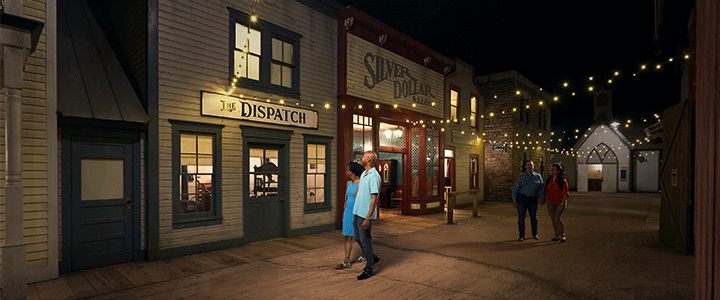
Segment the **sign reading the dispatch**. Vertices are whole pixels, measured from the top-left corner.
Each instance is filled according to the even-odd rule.
[[[318,115],[316,111],[302,109],[295,107],[279,105],[253,100],[201,91],[201,114],[203,115],[266,123],[307,128],[318,128]]]

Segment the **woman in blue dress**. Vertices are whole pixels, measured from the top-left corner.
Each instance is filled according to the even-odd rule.
[[[354,233],[353,230],[353,210],[355,201],[355,197],[357,193],[357,187],[364,169],[358,162],[350,162],[346,170],[346,175],[350,180],[347,184],[345,203],[345,207],[343,215],[343,226],[342,233],[345,238],[345,260],[340,264],[336,265],[335,269],[343,269],[351,266],[350,256],[352,251]],[[364,257],[364,252],[361,257]]]

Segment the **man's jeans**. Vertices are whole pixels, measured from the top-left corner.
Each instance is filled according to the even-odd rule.
[[[370,220],[370,224],[367,230],[362,230],[361,227],[365,219],[354,214],[353,225],[354,233],[354,237],[357,242],[363,251],[365,255],[366,259],[366,265],[364,269],[366,271],[372,272],[374,269],[374,265],[375,255],[373,251],[373,246],[371,234],[373,219]]]
[[[538,234],[537,221],[538,223],[537,214],[537,209],[538,201],[537,197],[528,197],[519,193],[517,197],[518,211],[518,228],[520,237],[525,237],[525,224],[526,210],[529,211],[531,222],[531,228],[533,236]]]

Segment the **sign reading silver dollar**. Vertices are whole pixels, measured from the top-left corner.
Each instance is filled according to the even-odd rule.
[[[316,111],[308,110],[295,107],[272,104],[265,102],[224,95],[201,91],[201,115],[212,116],[282,125],[309,128],[318,128],[318,115]]]

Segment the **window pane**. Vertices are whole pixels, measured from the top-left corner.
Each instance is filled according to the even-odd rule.
[[[180,152],[183,153],[188,154],[192,154],[196,153],[197,149],[196,148],[196,135],[182,134],[181,133],[180,140]]]
[[[318,160],[317,167],[317,173],[326,173],[326,165],[324,163],[324,159],[319,161]]]
[[[247,55],[244,53],[236,50],[234,53],[235,53],[234,58],[234,73],[236,77],[247,77],[247,73],[246,64]]]
[[[316,145],[317,151],[317,158],[325,160],[325,154],[326,148],[325,150],[325,145]]]
[[[282,61],[283,55],[283,42],[277,39],[273,38],[272,41],[272,58],[273,60]]]
[[[248,55],[247,58],[248,62],[247,67],[247,78],[255,80],[259,80],[259,78],[260,60],[258,56],[250,55]]]
[[[307,192],[307,196],[306,194],[307,199],[307,203],[315,203],[317,198],[316,191],[315,189],[308,189]]]
[[[125,172],[123,170],[124,160],[120,159],[81,159],[81,200],[91,200],[122,199],[124,196],[124,176]]]
[[[316,187],[315,184],[314,174],[308,174],[306,177],[307,184],[307,188],[310,189],[312,189]]]
[[[247,46],[248,38],[248,29],[246,26],[236,23],[235,34],[235,48],[243,50]]]
[[[354,124],[353,127],[353,151],[357,151],[362,152],[363,150],[363,126],[358,124]]]
[[[180,158],[180,162],[181,166],[191,166],[193,170],[193,173],[196,169],[196,167],[195,167],[197,162],[196,157],[198,156],[194,155],[181,155]]]
[[[212,154],[213,152],[213,138],[212,136],[202,135],[198,135],[198,152],[196,153],[203,154]]]
[[[294,64],[293,59],[293,45],[290,43],[285,42],[284,44],[283,51],[283,61],[288,64],[292,65]]]
[[[249,39],[250,43],[249,52],[258,55],[260,55],[261,51],[261,34],[258,30],[251,29]]]
[[[273,62],[271,65],[271,83],[275,85],[281,85],[282,83],[282,76],[281,72],[282,68],[279,64]]]
[[[316,175],[315,176],[315,183],[317,188],[323,188],[325,187],[324,180],[325,176],[322,174],[318,174]]]
[[[282,86],[290,88],[292,87],[292,70],[290,67],[286,66],[282,66]]]
[[[317,154],[317,149],[318,145],[312,144],[308,144],[307,147],[307,154],[309,159],[313,158],[311,159],[313,159],[317,157],[316,152]],[[307,160],[309,161],[311,160]]]
[[[316,203],[321,203],[325,201],[324,198],[324,189],[316,189]]]
[[[478,112],[477,111],[477,101],[476,97],[472,97],[470,103],[471,105],[470,109],[472,113]]]
[[[451,106],[450,109],[450,119],[454,121],[453,122],[457,121],[457,107],[453,106]]]

